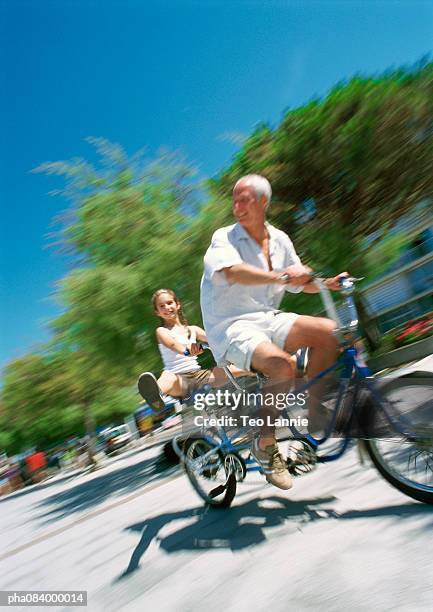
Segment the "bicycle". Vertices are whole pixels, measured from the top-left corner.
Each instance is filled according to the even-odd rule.
[[[317,283],[327,315],[335,321],[337,326],[335,333],[341,349],[340,357],[332,366],[301,387],[300,391],[306,391],[324,377],[339,373],[334,404],[329,422],[323,436],[316,438],[308,433],[304,434],[293,423],[289,424],[290,435],[277,440],[300,440],[300,446],[286,462],[288,470],[296,476],[309,472],[319,464],[337,460],[347,451],[353,441],[354,432],[359,437],[360,451],[369,456],[377,470],[390,484],[413,499],[433,505],[433,375],[428,372],[419,372],[384,381],[373,377],[357,347],[358,318],[353,295],[357,279],[350,277],[341,279],[341,290],[344,298],[343,309],[348,315],[345,322],[338,312],[330,293],[321,278],[314,276],[311,281]],[[237,429],[232,433],[226,424],[217,424],[200,435],[176,436],[172,443],[183,464],[188,478],[196,492],[208,505],[228,508],[235,497],[238,483],[245,479],[248,472],[261,469],[248,453],[251,441],[251,428]],[[336,449],[321,454],[322,446],[331,438],[339,416],[341,433]],[[235,389],[242,394],[245,390],[232,375],[229,369],[225,368],[226,375]],[[217,417],[216,411],[205,404],[204,409],[209,418]],[[286,406],[283,411],[290,423],[290,412]],[[259,374],[258,387],[263,388],[263,378]],[[423,462],[423,471],[418,469]],[[404,411],[400,410],[403,401]]]

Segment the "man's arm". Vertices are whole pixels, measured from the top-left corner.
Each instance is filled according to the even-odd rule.
[[[231,283],[235,283],[247,285],[280,284],[290,284],[296,286],[301,286],[309,282],[311,269],[301,264],[295,264],[282,271],[267,271],[249,264],[238,264],[222,269],[227,279]]]
[[[338,291],[341,289],[339,282],[341,278],[349,276],[348,272],[343,272],[332,278],[325,279],[325,284],[327,288],[331,290]],[[320,290],[314,282],[310,282],[304,286],[303,291],[304,293],[308,293],[313,294],[318,293]]]
[[[222,269],[227,280],[231,283],[236,283],[244,285],[264,285],[276,283],[285,283],[281,280],[282,272],[267,271],[249,264],[243,263],[241,264],[237,264]]]

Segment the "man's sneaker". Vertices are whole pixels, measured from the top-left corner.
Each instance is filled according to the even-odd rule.
[[[283,458],[279,452],[278,447],[276,443],[269,445],[264,449],[261,449],[258,444],[258,439],[256,438],[253,442],[251,450],[251,453],[256,460],[261,466],[267,481],[279,488],[285,490],[292,488],[292,479],[287,469],[287,466]]]
[[[138,380],[138,390],[140,394],[146,401],[151,408],[158,411],[162,410],[166,406],[164,401],[155,376],[150,372],[146,372],[141,374]]]

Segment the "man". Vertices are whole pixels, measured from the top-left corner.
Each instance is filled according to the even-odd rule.
[[[337,342],[333,334],[335,323],[327,318],[305,316],[277,311],[285,291],[318,293],[317,287],[311,283],[310,269],[302,264],[288,235],[266,222],[266,211],[271,199],[271,187],[266,178],[258,175],[247,175],[236,182],[233,192],[233,212],[236,224],[216,230],[204,258],[204,273],[201,285],[201,305],[204,325],[211,349],[219,366],[230,363],[244,370],[252,369],[263,373],[272,381],[293,380],[295,374],[291,355],[304,345],[312,348],[308,371],[310,378],[330,366],[336,359]],[[279,453],[273,428],[264,428],[253,444],[252,452],[263,468],[268,481],[283,490],[292,487],[291,478]],[[347,274],[343,273],[326,281],[328,288],[338,290],[340,277]],[[318,400],[310,409],[310,422],[317,418]]]

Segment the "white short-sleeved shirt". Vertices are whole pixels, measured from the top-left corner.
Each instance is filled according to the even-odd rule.
[[[229,282],[222,270],[233,265],[246,263],[268,271],[268,263],[259,245],[239,223],[221,228],[214,233],[211,243],[204,257],[204,272],[201,283],[201,308],[204,325],[208,341],[217,363],[225,364],[224,356],[230,344],[229,327],[238,320],[257,321],[266,312],[277,310],[286,290],[296,293],[302,291],[302,287],[295,287],[288,285],[273,284],[265,285],[245,285]],[[288,266],[300,263],[300,260],[289,237],[282,231],[267,223],[266,226],[269,233],[269,252],[273,271],[282,271]]]

